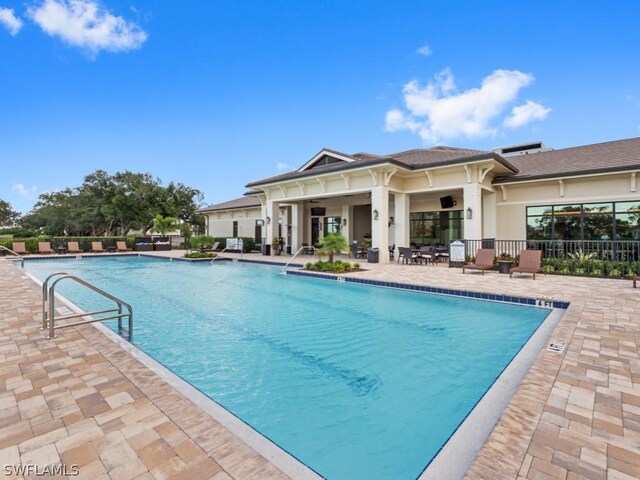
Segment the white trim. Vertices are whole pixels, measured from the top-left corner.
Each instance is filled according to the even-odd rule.
[[[345,188],[348,190],[350,190],[351,186],[350,177],[346,175],[343,173],[340,174],[343,179],[345,183]]]
[[[427,177],[429,186],[431,188],[433,188],[434,184],[434,178],[435,174],[432,174],[430,170],[426,170],[424,171]]]
[[[309,169],[321,158],[326,155],[333,157],[346,162],[351,163],[356,161],[352,158],[323,149],[310,160],[297,170],[297,172],[301,172],[305,171]]]
[[[501,182],[497,185],[525,185],[530,183],[543,182],[552,182],[556,181],[560,179],[564,180],[568,180],[584,178],[613,175],[622,175],[633,172],[629,170],[620,170],[616,171],[585,174],[571,175],[566,175],[555,177],[550,177],[517,181],[505,182]]]
[[[484,180],[486,176],[495,166],[496,165],[490,165],[484,169],[483,170],[481,166],[481,172],[480,183],[484,182]]]
[[[630,191],[632,192],[636,192],[636,172],[632,172],[631,174],[630,185]]]
[[[377,174],[378,172],[371,168],[369,168],[368,171],[370,174],[372,178],[373,186],[376,187],[378,186],[378,176]]]
[[[386,172],[384,172],[384,184],[383,184],[385,187],[388,186],[390,181],[393,176],[398,170],[399,169],[396,168],[389,170]]]
[[[471,176],[471,171],[468,164],[464,164],[463,166],[467,176],[467,181],[469,184],[472,183]]]
[[[565,187],[563,178],[558,180],[559,186],[559,193],[560,197],[564,197],[565,195]]]
[[[326,180],[322,180],[321,178],[316,178],[317,181],[320,185],[323,193],[326,193]]]
[[[629,194],[625,194],[621,195],[612,195],[587,197],[583,196],[575,197],[566,197],[561,204],[564,204],[568,202],[575,203],[588,203],[607,202],[634,201],[638,200],[637,196],[634,198],[629,198]],[[543,205],[557,205],[560,200],[556,197],[551,198],[531,199],[518,201],[504,202],[497,203],[497,206],[524,205],[530,206]]]
[[[502,195],[502,200],[505,201],[507,200],[507,186],[505,185],[501,185]]]

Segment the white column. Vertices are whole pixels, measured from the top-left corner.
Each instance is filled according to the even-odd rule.
[[[388,245],[389,227],[389,191],[387,187],[377,186],[372,188],[371,194],[372,210],[372,226],[371,230],[372,236],[372,248],[379,248],[379,261],[382,263],[389,263],[389,257]]]
[[[352,208],[348,205],[342,205],[341,219],[342,221],[341,232],[347,241],[350,246],[352,235],[349,233],[352,231],[351,220],[351,216]],[[344,225],[346,220],[346,226]]]
[[[266,243],[271,245],[273,238],[278,236],[279,214],[279,209],[280,207],[279,202],[273,201],[267,201],[266,208],[266,218],[268,223],[266,225]],[[272,256],[276,255],[272,246],[271,251]]]
[[[479,240],[483,238],[482,225],[482,191],[480,185],[475,183],[464,186],[464,238],[470,240]],[[469,209],[471,209],[471,219],[468,218]]]
[[[394,242],[396,246],[396,255],[397,253],[397,247],[410,247],[410,197],[408,194],[400,193],[395,193],[394,226]]]
[[[304,211],[303,204],[295,203],[291,205],[291,216],[292,228],[291,230],[292,254],[296,252],[302,245],[304,236]]]
[[[496,197],[496,193],[485,192],[482,196],[482,206],[483,214],[482,212],[483,224],[483,238],[497,238],[497,218]]]

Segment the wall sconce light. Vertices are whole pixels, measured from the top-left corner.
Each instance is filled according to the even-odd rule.
[[[268,215],[266,218],[266,223],[269,224],[271,223],[271,219]]]
[[[346,227],[347,225],[347,218],[343,218],[342,223],[342,225]]]
[[[373,212],[373,219],[377,221],[379,216],[379,213],[377,209],[374,209]]]
[[[389,226],[393,225],[394,223],[394,218],[395,217],[391,216],[389,218]]]
[[[469,207],[466,211],[466,217],[469,221],[470,220],[473,218],[473,212],[471,208]]]

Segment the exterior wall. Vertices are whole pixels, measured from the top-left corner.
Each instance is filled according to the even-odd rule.
[[[558,179],[520,184],[506,185],[504,189],[496,185],[496,208],[497,238],[508,240],[526,240],[526,206],[559,205],[577,203],[592,203],[614,201],[640,201],[640,191],[634,191],[630,173],[615,174],[563,179],[563,186]]]
[[[208,218],[208,225],[207,234],[216,237],[233,237],[233,222],[238,221],[238,236],[254,237],[256,220],[262,219],[261,210],[258,206],[257,208],[245,208],[216,212],[208,212],[204,213]],[[264,232],[265,227],[263,227],[263,236]]]

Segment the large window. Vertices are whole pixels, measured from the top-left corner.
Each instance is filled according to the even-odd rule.
[[[460,209],[455,211],[415,212],[410,213],[410,240],[411,244],[420,245],[432,245],[437,244],[448,245],[450,241],[463,238],[463,213]]]
[[[640,201],[637,202],[618,202],[583,204],[527,207],[527,239],[532,240],[640,240]]]
[[[324,222],[325,236],[330,233],[340,233],[341,227],[341,217],[338,216],[334,217],[325,217]]]

